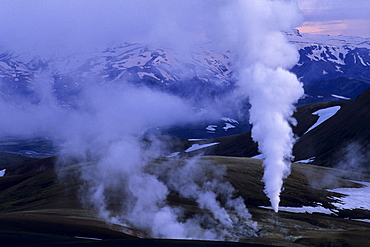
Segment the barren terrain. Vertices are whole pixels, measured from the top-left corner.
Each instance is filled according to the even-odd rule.
[[[362,187],[353,180],[370,181],[370,176],[306,164],[293,164],[291,174],[284,184],[285,189],[281,196],[281,207],[289,207],[316,206],[321,205],[329,210],[333,210],[331,214],[317,213],[301,213],[283,212],[275,213],[268,208],[269,202],[263,191],[262,173],[263,169],[259,159],[212,156],[200,157],[199,164],[211,164],[227,167],[226,177],[243,199],[254,220],[258,223],[258,237],[239,239],[243,243],[178,240],[156,240],[144,232],[126,227],[106,223],[97,217],[96,213],[81,206],[78,196],[79,181],[75,171],[78,170],[79,164],[72,165],[66,169],[62,180],[57,176],[53,166],[54,162],[53,158],[38,161],[9,167],[5,176],[0,178],[0,234],[3,243],[7,243],[11,246],[63,246],[67,245],[80,246],[113,246],[124,242],[124,246],[131,246],[139,244],[143,246],[210,246],[235,246],[253,244],[265,246],[366,246],[370,244],[368,233],[370,229],[370,223],[357,221],[352,219],[370,219],[370,212],[366,210],[336,210],[332,204],[343,195],[326,190],[341,187]],[[193,202],[184,199],[171,193],[168,197],[168,204],[180,205],[190,212],[196,209]],[[185,160],[177,159],[161,159],[155,162],[173,162],[179,165]]]

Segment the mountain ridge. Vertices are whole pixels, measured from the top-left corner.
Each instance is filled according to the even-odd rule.
[[[369,151],[370,129],[370,121],[368,117],[370,110],[370,89],[368,89],[355,99],[348,101],[318,102],[298,107],[294,115],[298,123],[296,126],[293,126],[293,131],[298,138],[293,149],[293,155],[296,161],[309,159],[314,157],[314,163],[321,166],[335,167],[341,156],[340,154],[345,147],[351,143],[359,143],[359,144],[364,155],[368,155]],[[214,155],[244,157],[252,157],[259,154],[257,145],[253,140],[251,136],[251,132],[248,131],[242,134],[222,137],[209,140],[205,143],[211,142],[218,144],[211,148],[201,151],[208,155]],[[317,120],[319,116],[311,115],[318,110],[327,108],[334,106],[340,106],[341,108],[337,113],[307,133],[305,133]],[[370,168],[365,163],[357,167],[365,166],[361,169],[370,172]]]
[[[233,90],[236,82],[233,67],[237,58],[230,51],[218,52],[199,47],[188,57],[177,54],[170,49],[137,44],[124,43],[120,45],[114,45],[97,50],[63,57],[56,57],[47,59],[36,56],[32,57],[22,56],[10,51],[1,52],[0,58],[1,96],[8,100],[18,96],[29,98],[34,102],[38,101],[35,85],[35,81],[44,73],[51,75],[52,79],[51,85],[58,100],[63,104],[67,105],[73,103],[73,98],[85,84],[98,80],[100,84],[115,83],[123,80],[140,85],[144,85],[184,97],[203,98],[212,98],[221,96]],[[299,62],[290,70],[303,82],[306,93],[306,98],[300,100],[300,104],[322,101],[334,101],[339,100],[335,95],[353,99],[370,86],[370,40],[361,38],[338,36],[326,36],[302,34],[297,31],[285,34],[291,44],[295,46],[299,54]],[[344,84],[352,86],[350,93],[340,85]],[[324,87],[321,91],[316,89]]]
[[[345,97],[353,99],[367,88],[370,87],[370,39],[348,36],[334,36],[324,35],[302,34],[297,30],[295,32],[287,33],[287,38],[297,49],[300,55],[299,61],[291,70],[303,83],[307,96],[306,100],[300,101],[303,103],[309,103],[317,101],[332,101],[339,100],[331,94],[338,94]],[[345,84],[352,86],[351,92],[337,85],[338,78],[345,78]],[[317,89],[331,82],[332,85],[321,91]]]

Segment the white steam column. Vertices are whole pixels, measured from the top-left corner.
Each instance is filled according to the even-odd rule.
[[[251,70],[253,81],[250,86],[249,97],[251,105],[250,114],[250,122],[253,126],[252,131],[252,139],[258,142],[259,151],[263,154],[263,159],[264,173],[263,180],[265,184],[265,192],[268,197],[275,212],[277,212],[280,200],[280,194],[284,179],[290,174],[290,164],[292,156],[292,150],[294,139],[290,124],[295,122],[291,117],[294,110],[293,104],[301,95],[303,91],[301,86],[294,74],[280,68],[276,69],[271,69],[261,65],[257,65]]]
[[[295,120],[291,117],[295,109],[294,105],[304,92],[302,86],[295,75],[287,71],[298,61],[299,55],[296,49],[288,42],[283,30],[290,31],[302,21],[297,4],[293,1],[267,0],[258,1],[237,1],[240,7],[238,15],[242,21],[235,25],[239,28],[237,36],[240,66],[239,85],[242,93],[248,97],[251,105],[250,114],[250,122],[252,126],[252,139],[258,143],[259,150],[263,156],[265,192],[269,198],[274,211],[278,211],[283,181],[290,173],[290,168],[294,138],[290,124],[294,124]]]

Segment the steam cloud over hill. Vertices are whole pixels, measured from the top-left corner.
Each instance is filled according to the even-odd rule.
[[[70,159],[87,163],[81,171],[81,178],[86,182],[81,191],[82,201],[99,212],[100,216],[111,222],[137,227],[157,237],[220,239],[238,238],[231,230],[242,224],[248,235],[253,236],[255,227],[241,198],[233,198],[233,187],[223,179],[223,170],[213,166],[199,167],[192,161],[179,167],[173,167],[156,161],[166,148],[164,144],[146,135],[147,129],[188,122],[196,116],[192,103],[180,97],[141,86],[133,85],[123,80],[101,85],[100,79],[92,76],[83,82],[72,106],[66,106],[55,96],[53,71],[60,68],[46,67],[38,70],[30,83],[35,91],[38,98],[4,97],[0,98],[0,135],[22,135],[26,136],[47,135],[58,145],[61,164],[67,164]],[[251,103],[250,122],[253,126],[252,135],[264,157],[265,177],[265,191],[275,211],[278,211],[279,197],[283,181],[290,171],[291,150],[294,140],[290,125],[295,122],[291,117],[294,110],[293,104],[303,95],[303,89],[296,77],[287,70],[298,61],[298,54],[281,31],[289,31],[302,21],[296,2],[281,0],[248,1],[244,0],[179,0],[75,1],[69,0],[41,1],[29,3],[25,1],[14,1],[2,4],[0,10],[0,36],[7,37],[0,42],[0,48],[19,52],[20,56],[40,56],[49,59],[72,55],[76,52],[87,52],[112,43],[136,42],[157,46],[169,47],[180,57],[188,57],[196,46],[205,47],[210,50],[223,51],[229,50],[235,57],[236,76],[238,80],[235,91],[224,100],[240,100],[247,97]],[[193,200],[210,214],[198,214],[186,219],[184,209],[166,204],[166,198],[170,192],[179,194],[183,197]],[[217,109],[207,106],[211,117],[220,117]],[[179,173],[186,173],[187,181],[173,178]]]

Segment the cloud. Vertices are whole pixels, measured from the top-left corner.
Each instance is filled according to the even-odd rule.
[[[370,10],[370,2],[365,0],[356,1],[356,4],[353,4],[353,1],[346,0],[336,1],[331,0],[319,1],[315,1],[299,0],[298,3],[304,14],[305,18],[305,22],[303,26],[298,28],[303,32],[318,34],[343,35],[352,35],[364,37],[370,37],[370,28],[369,30],[370,20],[368,14]]]
[[[161,43],[183,49],[201,41],[209,41],[218,31],[212,29],[220,26],[218,15],[220,7],[228,5],[227,1],[221,0],[214,1],[208,0],[199,1],[151,0],[142,1],[128,0],[123,1],[115,0],[83,0],[79,1],[69,0],[57,0],[53,1],[41,0],[20,0],[10,1],[6,0],[0,3],[0,36],[7,38],[1,40],[0,46],[17,50],[33,49],[35,53],[49,54],[58,51],[63,53],[81,51],[81,49],[89,49],[110,43],[137,42],[147,44]]]

